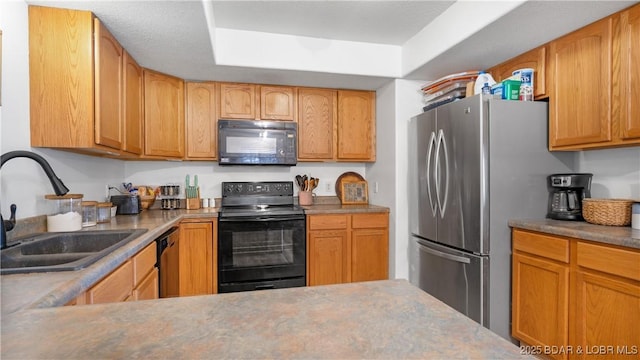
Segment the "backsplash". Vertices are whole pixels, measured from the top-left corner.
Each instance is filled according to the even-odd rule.
[[[575,171],[580,172],[593,173],[591,192],[592,198],[620,198],[638,200],[640,201],[640,147],[582,151],[577,154],[579,168]]]

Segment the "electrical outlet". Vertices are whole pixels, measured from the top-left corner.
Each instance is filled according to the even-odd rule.
[[[331,192],[332,188],[331,190],[331,184],[330,182],[326,182],[325,187],[325,191],[330,192]]]
[[[109,201],[110,193],[110,186],[108,183],[105,187],[105,201]]]

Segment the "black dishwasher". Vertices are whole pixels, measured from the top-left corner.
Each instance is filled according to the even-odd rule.
[[[178,251],[178,238],[179,236],[178,227],[172,227],[156,239],[157,247],[157,260],[156,267],[158,268],[159,276],[159,294],[160,298],[178,296],[177,281],[178,261],[177,257]]]

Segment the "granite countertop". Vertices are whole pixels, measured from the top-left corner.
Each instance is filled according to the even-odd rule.
[[[76,271],[71,271],[4,275],[0,276],[0,287],[1,311],[3,315],[27,308],[44,308],[64,305],[92,286],[173,226],[177,226],[183,218],[208,218],[217,217],[217,208],[207,208],[198,210],[152,210],[144,211],[137,215],[119,215],[112,219],[110,223],[99,224],[96,226],[85,228],[81,231],[148,228],[145,233],[86,268]]]
[[[179,209],[175,210],[146,210],[137,215],[119,215],[112,219],[110,223],[99,224],[93,227],[85,228],[81,231],[129,229],[146,228],[148,231],[129,243],[84,269],[73,271],[4,275],[0,276],[0,289],[1,311],[2,315],[28,308],[41,308],[62,306],[92,286],[173,226],[177,226],[184,218],[210,218],[218,216],[218,208],[204,208],[196,210]],[[389,208],[373,205],[341,205],[337,197],[319,197],[313,206],[303,206],[306,214],[349,213],[374,212],[388,212]],[[26,234],[35,231],[46,231],[45,219],[41,217],[26,227],[21,225],[22,230],[17,230]],[[28,227],[36,229],[28,232]]]
[[[389,212],[389,208],[387,207],[369,204],[363,204],[343,205],[337,197],[333,196],[320,196],[318,197],[314,197],[314,201],[313,205],[305,206],[301,206],[307,215],[326,214],[355,213],[372,213]]]
[[[1,333],[1,355],[2,359],[71,358],[267,358],[320,358],[324,359],[393,358],[447,359],[453,358],[492,359],[522,359],[531,357],[522,355],[519,348],[456,311],[404,280],[381,281],[261,291],[58,308],[25,310],[3,317]]]
[[[640,230],[634,229],[628,226],[624,227],[618,226],[608,226],[591,224],[583,221],[567,221],[547,219],[524,219],[520,220],[513,219],[508,222],[510,227],[541,232],[551,234],[575,238],[608,244],[640,249]]]

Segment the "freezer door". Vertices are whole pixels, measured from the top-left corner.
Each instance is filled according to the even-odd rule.
[[[409,128],[410,132],[409,154],[410,158],[409,167],[409,201],[410,231],[414,234],[427,239],[435,239],[437,234],[437,206],[434,170],[435,166],[436,138],[436,111],[432,110],[412,118]]]
[[[437,108],[437,133],[436,170],[437,198],[440,209],[437,226],[438,232],[436,241],[453,247],[480,254],[488,252],[482,243],[484,226],[486,219],[484,206],[487,193],[487,162],[488,154],[485,110],[480,95],[451,103]]]
[[[489,258],[484,256],[477,256],[453,250],[419,238],[415,238],[419,251],[419,257],[418,286],[423,290],[482,325],[488,328],[488,281],[487,277],[489,266]]]

